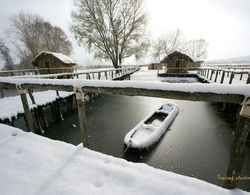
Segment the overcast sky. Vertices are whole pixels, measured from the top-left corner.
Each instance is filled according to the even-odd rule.
[[[148,26],[151,37],[156,37],[173,30],[180,28],[184,34],[186,39],[193,39],[204,38],[209,44],[208,59],[217,59],[234,57],[250,55],[250,0],[146,0],[146,9],[148,10],[149,18],[149,22]],[[9,27],[9,17],[13,15],[17,14],[21,11],[27,11],[37,13],[54,25],[61,27],[66,32],[70,39],[74,44],[74,50],[72,57],[77,60],[79,64],[92,64],[96,63],[88,53],[83,49],[78,47],[72,35],[68,29],[71,22],[71,11],[73,8],[73,4],[72,0],[0,0],[0,37],[5,38],[6,36],[6,31]]]

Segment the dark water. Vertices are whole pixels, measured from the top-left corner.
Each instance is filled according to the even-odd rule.
[[[217,175],[225,176],[228,164],[230,147],[232,140],[232,133],[235,124],[215,105],[211,103],[174,100],[171,100],[179,105],[179,113],[170,128],[158,144],[148,151],[140,151],[142,152],[128,150],[123,157],[129,161],[146,163],[154,167],[169,171],[201,179],[217,185],[223,184],[218,179]],[[90,144],[89,148],[97,151],[117,157],[123,152],[124,148],[123,139],[127,132],[129,131],[145,117],[161,105],[168,100],[159,98],[143,97],[113,96],[106,95],[95,99],[95,102],[87,102],[86,107],[88,138]],[[77,112],[75,111],[63,117],[66,120],[52,124],[46,131],[44,135],[50,138],[60,140],[77,145],[80,143],[80,134],[78,126],[78,119]],[[247,148],[242,176],[250,176],[249,161],[250,163],[250,148]],[[239,182],[239,188],[250,191],[250,180]],[[137,75],[135,79],[141,80],[150,78],[144,75]]]

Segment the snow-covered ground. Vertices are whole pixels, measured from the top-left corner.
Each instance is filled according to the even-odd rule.
[[[116,158],[83,148],[81,145],[77,146],[58,141],[54,141],[34,134],[25,132],[19,129],[0,124],[0,194],[6,194],[10,195],[23,194],[27,195],[32,194],[54,195],[59,194],[84,194],[88,195],[103,194],[127,194],[140,194],[144,195],[163,194],[191,194],[198,195],[202,194],[225,195],[245,195],[250,193],[242,191],[238,189],[232,190],[228,190],[197,179],[153,168],[145,164],[127,162],[126,160]]]
[[[12,97],[1,98],[0,101],[0,109],[1,107],[0,118],[2,120],[7,119],[11,120],[12,117],[16,117],[19,114],[24,113],[24,112],[20,96],[14,96]],[[27,93],[27,98],[29,105],[30,108],[34,108],[34,107],[47,104],[56,100],[57,96],[56,91],[50,90],[49,91],[39,92],[32,93],[36,102],[36,105],[33,105],[31,100],[28,94]],[[71,95],[72,93],[73,92],[69,92],[59,91],[59,96],[62,98],[64,98]]]

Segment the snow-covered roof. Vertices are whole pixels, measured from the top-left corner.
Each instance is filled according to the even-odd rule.
[[[65,64],[76,64],[76,61],[69,57],[61,53],[51,52],[43,51],[39,53],[32,61],[32,63],[35,65],[36,64],[38,59],[42,56],[51,55],[58,59],[60,61]]]

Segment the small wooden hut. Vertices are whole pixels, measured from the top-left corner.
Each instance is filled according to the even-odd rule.
[[[167,73],[187,73],[187,68],[190,67],[197,66],[193,60],[192,58],[185,54],[178,51],[176,51],[170,54],[160,62],[166,64],[167,68]]]
[[[32,61],[33,66],[39,68],[37,69],[41,69],[40,72],[42,74],[51,74],[67,72],[72,72],[74,71],[74,67],[76,64],[76,62],[74,60],[67,56],[61,53],[49,52],[43,51],[37,55]]]

